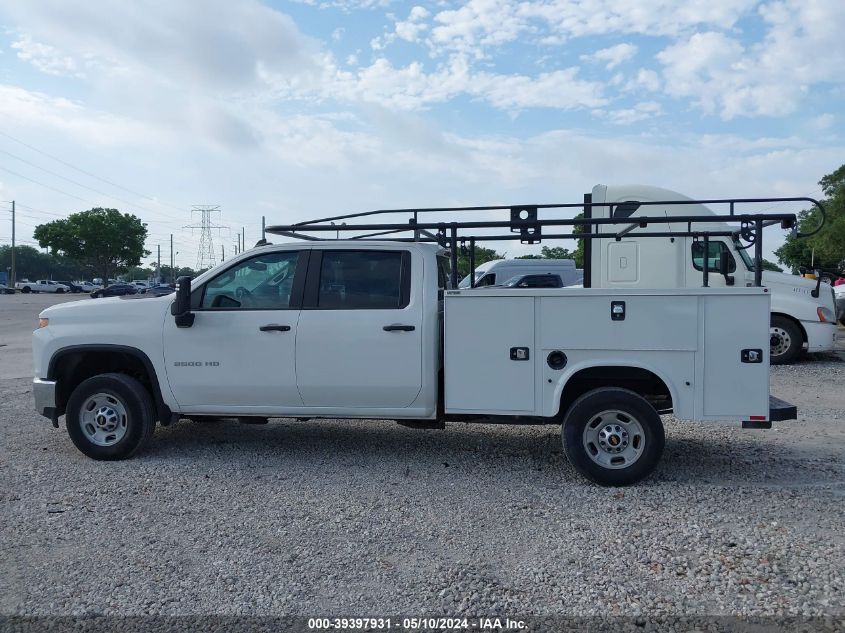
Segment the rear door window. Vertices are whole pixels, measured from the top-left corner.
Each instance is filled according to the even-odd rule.
[[[410,274],[410,253],[406,251],[397,251],[363,250],[358,251],[324,250],[322,254],[315,308],[328,310],[353,309],[401,309],[409,304]]]

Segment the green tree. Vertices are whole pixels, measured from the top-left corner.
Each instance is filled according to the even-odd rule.
[[[825,197],[822,203],[825,207],[827,216],[824,226],[819,233],[807,238],[798,238],[793,235],[787,236],[784,244],[774,252],[781,263],[794,270],[801,268],[818,268],[841,271],[845,266],[845,165],[841,165],[838,169],[822,178],[819,182]],[[817,208],[801,211],[798,215],[799,231],[810,231],[819,224],[820,214]]]
[[[95,208],[87,211],[71,214],[68,218],[54,221],[37,226],[34,232],[34,236],[42,247],[48,247],[53,255],[60,254],[95,272],[105,280],[130,267],[139,265],[142,257],[150,253],[143,248],[147,230],[141,219],[131,214],[125,214],[115,209]]]
[[[39,279],[56,279],[71,280],[78,279],[83,276],[84,270],[79,264],[67,258],[43,253],[37,249],[30,246],[19,246],[15,247],[16,257],[16,275],[18,280],[27,279],[33,281]],[[11,249],[9,245],[0,246],[0,270],[5,271],[11,267]]]
[[[498,259],[503,259],[503,255],[499,254],[495,250],[475,245],[475,251],[474,262],[476,267],[485,262]],[[466,253],[459,251],[458,260],[458,278],[460,279],[469,274],[470,268],[469,248]]]
[[[780,267],[776,264],[764,258],[762,262],[762,266],[763,270],[778,272],[783,272],[783,268]]]

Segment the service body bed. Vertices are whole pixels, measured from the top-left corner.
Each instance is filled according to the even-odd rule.
[[[565,384],[579,372],[592,367],[637,367],[651,372],[661,379],[670,391],[674,414],[680,419],[752,421],[763,427],[771,418],[769,412],[769,350],[768,329],[770,298],[767,288],[753,287],[641,290],[565,288],[559,289],[476,289],[447,291],[445,299],[445,409],[447,414],[478,414],[553,417],[558,413]],[[556,350],[565,353],[566,364],[558,370],[549,365],[548,356]],[[775,419],[785,419],[782,411]]]

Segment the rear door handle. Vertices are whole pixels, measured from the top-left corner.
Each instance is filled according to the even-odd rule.
[[[259,326],[259,330],[263,332],[272,331],[276,331],[285,332],[290,331],[291,327],[288,325],[270,324]]]
[[[383,326],[383,331],[414,331],[416,326],[410,325],[396,324],[387,325]]]

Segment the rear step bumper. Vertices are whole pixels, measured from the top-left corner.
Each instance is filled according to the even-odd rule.
[[[761,429],[770,429],[773,421],[780,421],[793,420],[797,419],[797,407],[789,403],[774,396],[769,395],[769,420],[763,421],[750,420],[742,422],[742,428]]]

